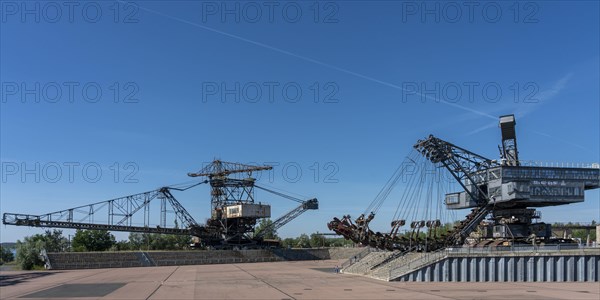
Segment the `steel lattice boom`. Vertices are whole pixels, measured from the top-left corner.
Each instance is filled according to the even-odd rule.
[[[275,231],[282,227],[308,210],[314,210],[318,209],[318,199],[314,198],[301,203],[298,207],[297,207],[291,211],[282,216],[271,223],[270,226],[263,227],[261,231],[257,232],[254,236],[255,239],[261,239],[267,232],[271,231]]]
[[[251,177],[252,172],[270,170],[273,168],[270,166],[256,166],[237,163],[230,162],[226,162],[219,160],[215,160],[203,168],[199,172],[193,173],[188,173],[188,176],[192,177],[196,177],[205,176],[210,178],[217,177],[225,177],[232,174],[239,173],[246,173]]]
[[[487,180],[485,171],[495,166],[499,166],[498,162],[491,160],[438,138],[431,135],[425,140],[419,140],[413,147],[434,164],[442,164],[475,201],[479,203],[487,203],[487,192],[483,191],[476,183],[483,182]],[[467,187],[467,185],[473,185],[478,188],[474,190]]]
[[[122,197],[41,215],[7,213],[3,214],[3,223],[9,225],[41,227],[51,227],[73,229],[85,229],[172,234],[205,236],[210,233],[204,227],[200,226],[171,193],[169,187],[164,187],[157,190]],[[155,215],[158,215],[159,224],[152,223]],[[173,215],[173,222],[167,222],[167,215]],[[153,205],[157,208],[152,209]],[[160,205],[160,211],[157,210]]]

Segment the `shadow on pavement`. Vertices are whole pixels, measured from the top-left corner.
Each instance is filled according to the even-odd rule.
[[[51,275],[56,274],[56,272],[25,272],[27,273],[11,274],[4,274],[0,275],[0,287],[15,285],[26,281],[35,279]]]

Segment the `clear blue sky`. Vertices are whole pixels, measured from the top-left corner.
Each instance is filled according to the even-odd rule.
[[[318,197],[322,206],[318,212],[309,212],[280,230],[281,236],[295,236],[304,232],[327,231],[326,224],[333,216],[361,214],[417,140],[433,134],[488,157],[497,158],[500,135],[496,120],[499,115],[515,113],[521,160],[592,163],[600,161],[599,6],[597,1],[477,2],[471,7],[460,1],[456,7],[443,2],[389,2],[385,1],[285,2],[273,6],[268,2],[136,1],[137,6],[112,1],[78,2],[72,8],[59,1],[57,7],[41,2],[0,1],[0,74],[2,85],[0,157],[3,165],[0,198],[0,211],[39,214],[145,191],[190,180],[186,175],[216,157],[227,161],[277,163],[272,182],[262,177],[264,183],[303,195]],[[545,222],[600,220],[599,191],[591,191],[582,204],[542,209]],[[200,223],[209,215],[209,196],[207,186],[175,195]],[[6,242],[44,231],[30,228],[2,226],[0,240]],[[286,200],[269,199],[276,217],[295,207]],[[284,177],[282,165],[298,165],[303,174],[295,183],[293,169]],[[137,167],[134,184],[123,178],[134,170],[124,166],[130,161]],[[382,212],[377,230],[387,230],[389,216]],[[97,182],[90,182],[97,165],[103,172]],[[67,176],[69,162],[77,163],[72,179]],[[55,179],[53,165],[61,165],[62,177]],[[82,176],[82,166],[92,164],[89,177]],[[23,167],[34,169],[40,179],[23,171]],[[115,180],[115,162],[120,176]],[[240,95],[234,95],[237,82]]]

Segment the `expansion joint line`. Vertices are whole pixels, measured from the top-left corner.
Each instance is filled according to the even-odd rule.
[[[151,298],[158,290],[159,289],[163,286],[163,283],[167,281],[180,267],[181,266],[177,266],[165,279],[161,281],[161,282],[148,297],[144,298],[147,300]]]
[[[289,299],[297,300],[296,299],[296,298],[290,295],[278,288],[264,280],[245,270],[240,267],[236,264],[234,264],[235,267],[249,275],[258,280],[264,283],[274,289],[289,297]]]

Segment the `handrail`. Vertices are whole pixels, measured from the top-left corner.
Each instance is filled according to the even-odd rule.
[[[537,161],[533,161],[529,160],[529,161],[520,160],[519,163],[521,166],[540,167],[554,167],[561,168],[559,167],[570,168],[590,168],[595,169],[600,168],[600,163],[587,163],[565,162],[557,162]]]
[[[379,263],[376,264],[369,269],[372,270],[373,270],[393,261],[401,257],[403,257],[407,254],[413,252],[411,251],[415,249],[414,247],[410,249],[405,251],[396,251],[390,256],[385,259]]]
[[[340,268],[343,269],[350,266],[351,265],[358,262],[363,258],[373,251],[373,249],[372,248],[367,246],[366,248],[357,254],[352,257],[351,257],[343,263],[342,264]]]
[[[406,263],[395,268],[390,269],[388,279],[395,278],[400,276],[412,270],[414,270],[438,260],[447,255],[443,248],[436,251],[427,253],[423,253],[423,255],[415,258],[411,260]]]

